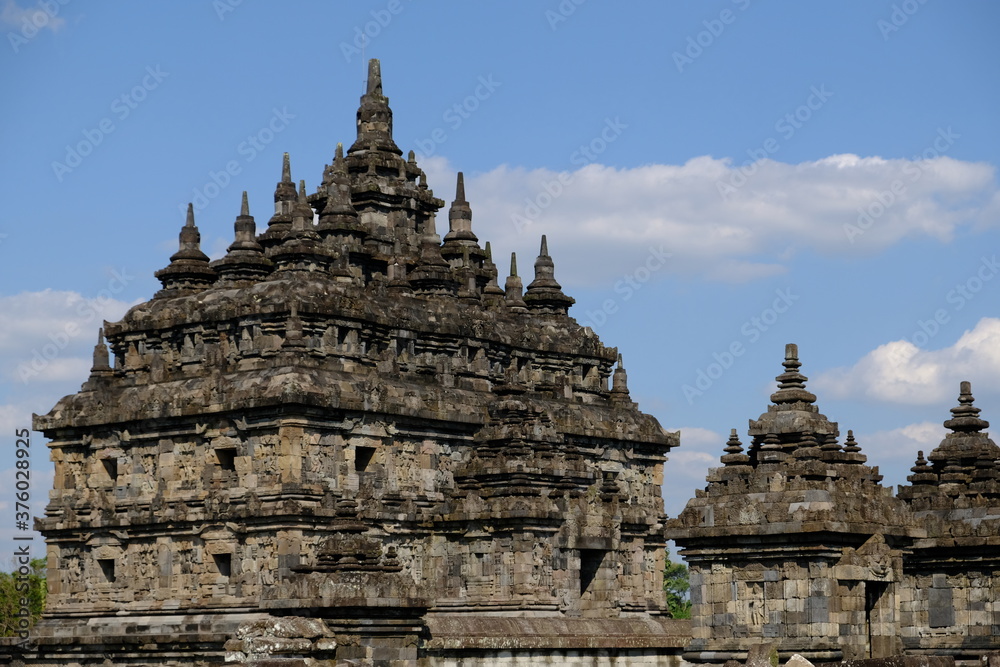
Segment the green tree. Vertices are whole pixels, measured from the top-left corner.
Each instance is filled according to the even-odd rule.
[[[690,586],[687,566],[680,562],[673,562],[670,558],[670,554],[668,550],[664,558],[666,559],[663,588],[666,594],[667,607],[672,617],[679,619],[686,619],[691,617],[691,602],[689,598],[689,590]]]
[[[46,579],[46,560],[42,558],[30,560],[30,565],[26,574],[16,568],[10,573],[0,573],[0,636],[16,636],[25,629],[21,623],[25,618],[25,608],[27,612],[27,622],[29,628],[37,622],[44,610],[47,590]],[[22,604],[22,600],[27,602],[26,608]]]

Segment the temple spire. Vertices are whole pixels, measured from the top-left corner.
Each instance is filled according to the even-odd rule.
[[[300,180],[298,193],[292,208],[292,223],[288,232],[281,238],[280,243],[271,249],[268,256],[274,263],[278,272],[297,271],[329,274],[330,267],[337,258],[337,253],[321,241],[313,223],[314,211],[308,200],[304,179]]]
[[[989,422],[978,418],[981,410],[974,406],[974,398],[971,392],[971,383],[963,380],[960,384],[959,406],[951,409],[952,418],[944,422],[945,427],[957,433],[973,433],[981,431],[989,427]]]
[[[99,329],[97,344],[95,346],[93,354],[93,360],[91,372],[91,377],[109,375],[113,372],[110,363],[110,358],[108,349],[105,343],[103,327]]]
[[[209,266],[209,258],[200,250],[200,232],[195,224],[193,204],[189,203],[185,223],[179,234],[179,250],[170,257],[170,264],[154,274],[162,283],[163,289],[155,296],[162,296],[169,292],[196,291],[208,288],[216,279],[216,274]]]
[[[828,464],[852,462],[859,462],[864,458],[859,454],[844,453],[835,440],[839,434],[838,425],[819,412],[815,404],[816,396],[805,389],[807,378],[799,372],[800,364],[797,344],[790,343],[785,346],[783,366],[785,371],[777,376],[778,388],[770,397],[773,404],[756,420],[751,420],[748,433],[753,439],[750,448],[751,458],[758,463],[780,463],[791,457],[809,475],[825,475],[832,467],[822,469],[809,466],[818,460]]]
[[[510,274],[506,280],[505,287],[505,300],[509,309],[516,312],[527,312],[527,306],[522,296],[523,284],[520,278],[517,274],[516,253],[511,252]]]
[[[361,98],[357,116],[357,139],[347,152],[352,153],[371,150],[389,152],[401,157],[402,153],[392,138],[392,112],[389,106],[389,100],[383,93],[382,79],[379,60],[372,58],[369,62],[367,88],[365,93]]]
[[[560,284],[554,279],[554,263],[548,252],[547,237],[542,234],[539,255],[535,262],[535,278],[529,285],[523,299],[528,307],[543,312],[550,313],[567,314],[569,308],[576,301],[563,293]]]
[[[1000,460],[1000,448],[989,437],[985,430],[989,427],[989,423],[979,417],[980,409],[975,406],[970,382],[964,380],[960,385],[960,391],[957,406],[951,409],[952,417],[944,422],[945,428],[949,429],[941,443],[927,456],[936,475],[940,490],[948,496],[955,497],[973,492],[969,486],[977,482],[976,472],[981,459]]]
[[[380,61],[372,58],[369,62],[366,94],[370,96],[374,95],[383,96],[382,85],[382,81],[380,69]]]
[[[631,403],[627,381],[627,374],[624,368],[622,355],[619,352],[616,367],[613,373],[612,378],[611,400],[615,403]]]
[[[785,359],[782,364],[786,371],[775,378],[779,384],[779,390],[771,395],[772,402],[776,404],[786,404],[800,402],[811,404],[815,402],[817,396],[805,390],[805,382],[809,379],[798,371],[801,366],[798,356],[798,348],[796,344],[790,343],[785,346]]]
[[[484,301],[487,305],[494,306],[502,304],[504,299],[505,294],[504,290],[500,288],[497,281],[498,273],[497,269],[492,260],[492,251],[490,242],[488,240],[485,245],[484,254],[484,270],[487,276],[487,282],[483,289],[483,295]]]
[[[724,449],[725,453],[721,458],[721,462],[726,466],[748,465],[750,461],[750,457],[744,453],[744,449],[737,433],[737,429],[733,428],[730,432],[730,436]]]
[[[299,195],[291,178],[290,160],[289,153],[283,153],[281,179],[277,182],[274,194],[274,213],[268,223],[268,227],[259,239],[261,244],[265,249],[269,249],[281,242],[285,235],[291,228],[294,207]]]
[[[313,210],[307,200],[305,181],[300,179],[299,189],[293,212],[292,230],[299,234],[313,232]]]
[[[239,285],[255,282],[267,276],[273,268],[272,263],[265,257],[262,246],[256,240],[256,225],[254,219],[250,214],[247,192],[243,190],[240,213],[234,222],[235,240],[228,248],[226,256],[211,263],[211,267],[216,271],[222,284]]]
[[[457,293],[460,285],[453,274],[451,266],[442,258],[440,243],[440,237],[430,231],[423,236],[419,261],[417,265],[407,276],[407,280],[414,292],[425,294],[453,295]]]
[[[485,254],[478,244],[478,238],[472,231],[472,209],[465,197],[464,176],[460,171],[457,176],[456,196],[449,210],[449,230],[444,239],[441,255],[455,267],[463,265],[480,273],[485,261]]]
[[[471,207],[465,197],[464,176],[463,172],[458,172],[456,190],[456,196],[449,211],[449,232],[444,239],[446,243],[450,240],[457,240],[470,241],[473,245],[479,241],[471,230],[472,216]]]
[[[288,152],[283,152],[283,159],[282,172],[281,183],[292,183],[290,165],[290,156]]]
[[[330,181],[327,186],[327,195],[325,203],[320,213],[317,231],[323,236],[336,236],[338,242],[352,247],[360,247],[361,243],[368,233],[360,221],[358,214],[351,201],[351,189],[347,165],[344,157],[342,144],[338,143],[330,175]]]

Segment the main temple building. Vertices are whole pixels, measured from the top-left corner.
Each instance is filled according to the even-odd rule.
[[[513,255],[503,284],[489,245],[476,236],[461,174],[448,210],[448,233],[438,237],[434,217],[447,203],[435,197],[413,155],[397,148],[378,61],[371,61],[352,146],[338,147],[313,188],[293,180],[291,159],[285,154],[269,221],[258,225],[245,194],[226,256],[212,262],[203,252],[192,209],[180,232],[179,249],[156,275],[163,289],[100,332],[89,379],[33,425],[47,437],[56,472],[50,503],[36,524],[47,542],[48,608],[27,643],[0,647],[0,658],[35,667],[112,665],[310,667],[357,666],[670,665],[744,660],[753,645],[774,641],[782,657],[798,652],[818,662],[902,654],[947,656],[968,664],[1000,646],[1000,451],[964,383],[944,443],[915,465],[909,484],[893,494],[849,434],[818,412],[794,346],[789,346],[771,406],[751,425],[746,449],[734,429],[719,466],[678,518],[665,517],[661,492],[668,454],[680,441],[631,400],[621,356],[573,318],[545,238],[523,282]],[[674,539],[691,569],[692,620],[672,619],[664,603],[663,576],[666,540]]]

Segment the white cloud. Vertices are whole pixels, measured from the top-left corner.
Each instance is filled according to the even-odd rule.
[[[0,13],[0,22],[10,27],[20,29],[24,28],[28,31],[48,28],[54,32],[58,32],[66,23],[65,19],[54,14],[44,8],[41,4],[31,7],[21,8],[15,0],[6,0]],[[55,3],[56,8],[60,6]]]
[[[868,456],[868,463],[872,465],[889,465],[895,467],[900,466],[905,469],[912,465],[919,451],[923,451],[925,455],[939,445],[947,432],[941,423],[925,421],[889,430],[879,431],[868,434],[861,433],[856,436],[863,453]],[[950,415],[945,411],[942,415],[942,421]],[[902,483],[906,473],[904,472],[898,482]]]
[[[667,428],[671,431],[680,430],[680,447],[671,451],[668,456],[664,474],[663,494],[667,515],[677,516],[690,498],[694,498],[695,490],[706,487],[706,478],[709,468],[721,466],[719,458],[723,453],[724,444],[728,438],[708,429],[697,427]]]
[[[924,350],[906,340],[893,341],[880,346],[863,357],[850,368],[836,368],[819,375],[812,386],[820,393],[838,398],[864,397],[875,400],[893,403],[921,405],[932,404],[941,405],[957,398],[960,381],[967,380],[972,382],[974,393],[977,385],[992,388],[1000,371],[1000,318],[982,318],[973,329],[964,333],[953,346],[937,350]]]
[[[20,386],[27,383],[56,382],[77,378],[82,382],[86,378],[98,330],[105,320],[116,320],[122,317],[131,304],[110,297],[110,289],[95,298],[87,298],[77,292],[46,290],[0,297],[0,375],[14,381]]]
[[[591,163],[571,173],[503,166],[466,178],[467,195],[474,212],[474,229],[482,240],[492,240],[498,265],[511,249],[530,254],[521,273],[529,275],[540,234],[548,233],[558,278],[568,285],[600,284],[633,272],[646,260],[650,248],[662,248],[673,254],[663,271],[739,283],[786,271],[787,262],[802,250],[845,255],[878,252],[908,237],[927,236],[947,242],[962,225],[980,229],[1000,221],[1000,196],[993,166],[941,157],[925,160],[865,158],[847,154],[793,165],[767,160],[756,163],[745,184],[723,197],[718,185],[740,182],[741,168],[728,159],[697,157],[680,166],[655,164],[622,170]],[[453,197],[454,170],[445,158],[427,158],[422,165],[447,202]],[[871,222],[858,227],[861,211],[869,214]],[[446,218],[438,220],[443,233]]]
[[[104,320],[119,320],[131,305],[114,297],[132,277],[125,274],[112,274],[106,287],[95,297],[87,297],[77,292],[49,290],[0,297],[0,376],[7,380],[0,392],[0,425],[0,444],[6,455],[0,462],[0,513],[11,519],[0,528],[0,567],[4,566],[9,558],[15,535],[32,534],[19,531],[14,524],[16,465],[14,442],[16,430],[31,427],[32,413],[43,413],[49,410],[61,396],[74,391],[87,379],[92,361],[92,350]],[[42,516],[52,485],[53,470],[43,436],[32,432],[30,463],[31,515]],[[39,535],[31,545],[33,557],[44,557],[44,547]]]

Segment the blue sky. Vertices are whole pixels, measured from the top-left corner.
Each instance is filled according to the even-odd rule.
[[[451,201],[456,170],[464,170],[476,233],[501,256],[516,250],[529,268],[542,233],[548,234],[557,277],[578,303],[570,312],[623,352],[634,399],[683,437],[666,468],[666,509],[674,516],[720,454],[729,431],[765,411],[786,342],[796,342],[822,412],[854,432],[871,463],[881,466],[888,484],[902,483],[917,451],[935,446],[962,379],[970,379],[984,418],[1000,419],[1000,267],[996,260],[1000,206],[996,166],[1000,164],[998,4],[988,2],[848,1],[833,3],[559,1],[452,3],[399,0],[345,3],[293,2],[86,3],[70,0],[0,0],[0,70],[5,91],[0,132],[5,164],[0,222],[0,425],[13,449],[13,433],[85,380],[97,327],[156,292],[153,272],[169,262],[187,201],[194,201],[205,250],[217,257],[229,243],[242,189],[260,223],[268,218],[283,151],[291,152],[293,176],[314,189],[338,142],[351,142],[367,57],[379,57],[400,148],[416,150],[437,196]],[[37,433],[33,445],[35,511],[41,513],[52,473]],[[4,489],[13,488],[13,454],[0,464]],[[0,526],[0,555],[10,551],[11,528]],[[14,497],[0,492],[0,505],[10,514]]]

